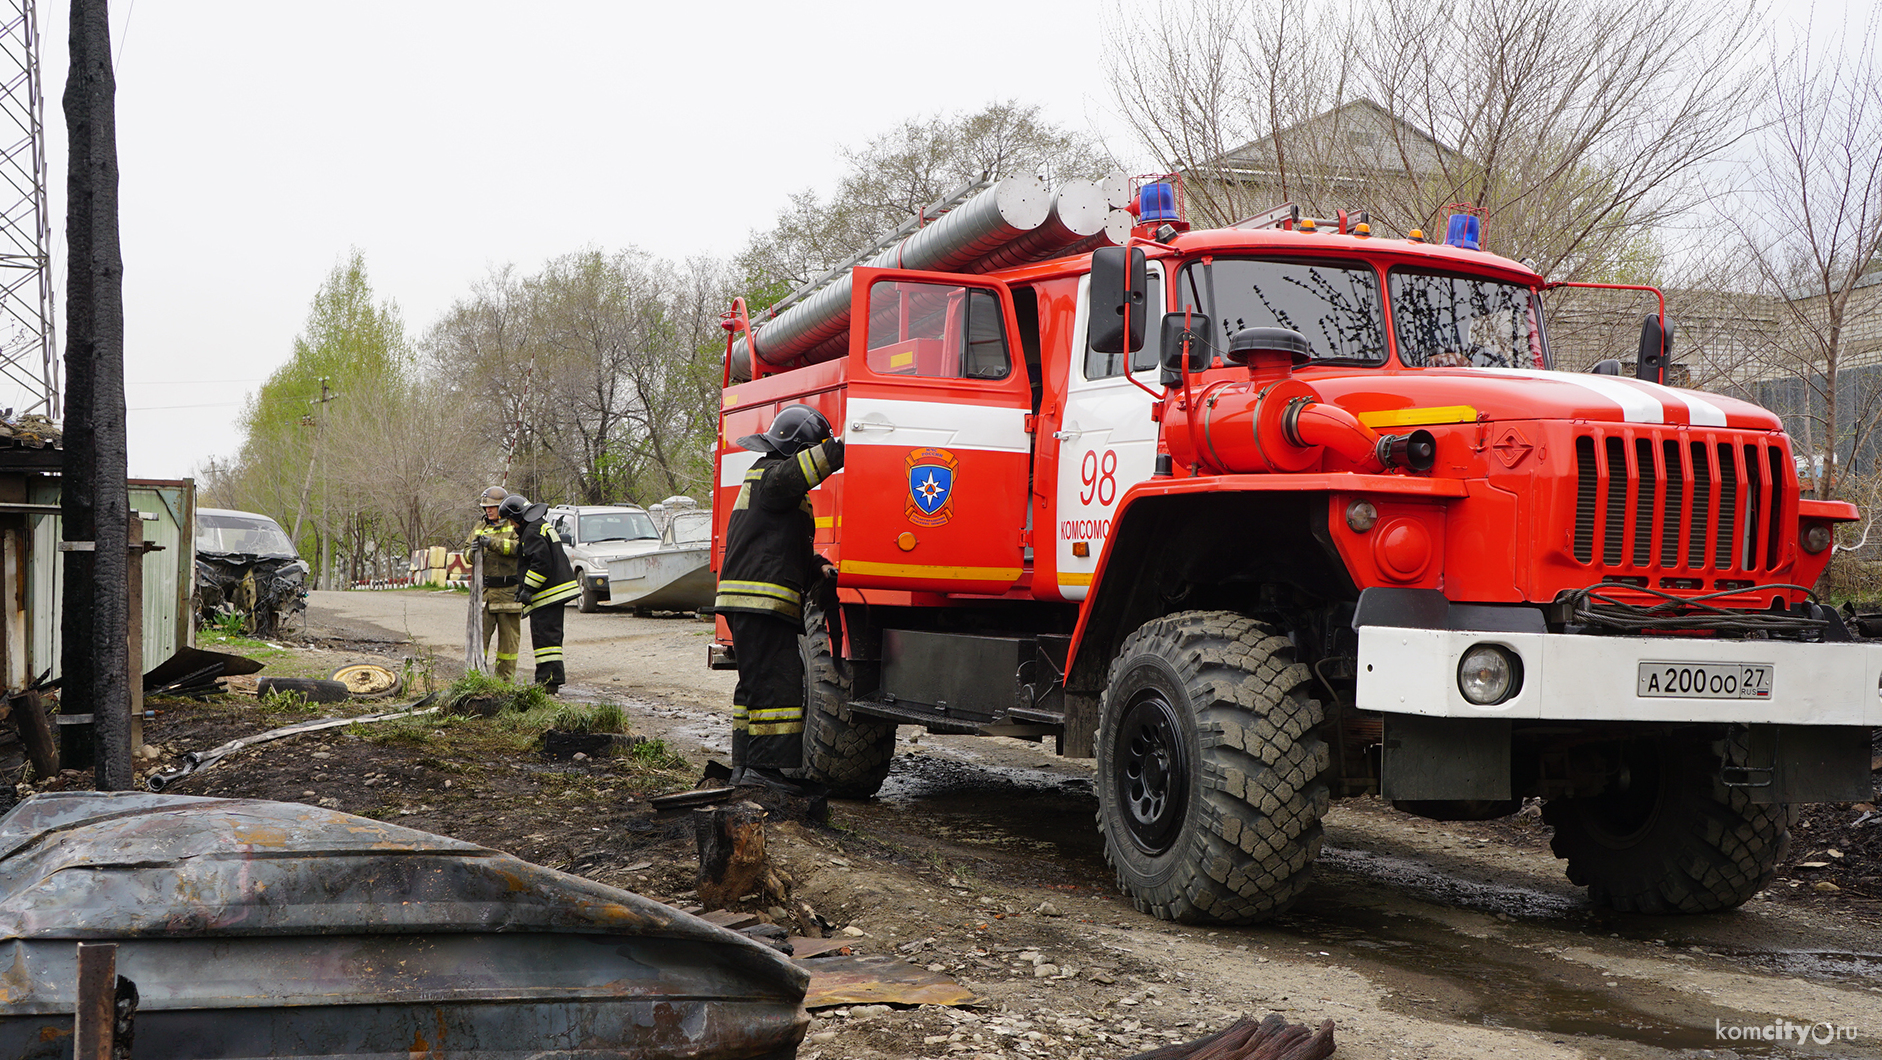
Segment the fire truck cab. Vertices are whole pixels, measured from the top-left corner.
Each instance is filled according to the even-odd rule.
[[[1672,334],[1659,314],[1644,324],[1638,376],[1553,371],[1542,309],[1548,282],[1520,264],[1479,251],[1469,230],[1445,243],[1375,237],[1349,220],[1196,231],[1158,213],[1148,184],[1128,243],[985,271],[849,270],[845,328],[817,354],[765,360],[766,334],[734,307],[719,445],[715,545],[752,455],[733,444],[792,403],[816,406],[846,440],[847,466],[812,493],[818,550],[841,571],[806,610],[806,774],[846,797],[872,796],[890,769],[897,726],[1052,740],[1063,755],[1095,757],[1101,832],[1120,886],[1144,912],[1181,921],[1248,922],[1276,914],[1307,886],[1330,799],[1371,793],[1435,819],[1491,819],[1539,797],[1570,875],[1598,904],[1642,912],[1706,912],[1742,904],[1768,881],[1787,844],[1792,803],[1870,798],[1868,728],[1882,724],[1882,646],[1860,642],[1810,592],[1853,505],[1804,498],[1778,417],[1747,402],[1663,385]],[[713,665],[730,665],[723,623]]]

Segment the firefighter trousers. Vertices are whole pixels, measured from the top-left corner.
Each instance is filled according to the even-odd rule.
[[[782,770],[795,774],[802,767],[804,718],[804,667],[798,641],[801,630],[797,622],[762,614],[727,611],[739,676],[733,698],[734,714],[732,750],[733,768],[749,767]]]
[[[535,668],[534,683],[545,687],[553,694],[565,681],[563,642],[565,603],[557,602],[536,609],[528,613]]]
[[[521,622],[520,609],[514,603],[512,598],[495,602],[487,602],[482,620],[482,633],[485,652],[488,658],[490,641],[493,631],[498,638],[493,670],[495,678],[507,683],[514,680],[521,637]],[[487,589],[485,594],[493,594],[500,591]]]

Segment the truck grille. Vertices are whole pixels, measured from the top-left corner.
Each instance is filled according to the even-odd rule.
[[[1584,435],[1576,438],[1576,501],[1573,555],[1580,562],[1609,568],[1663,571],[1770,572],[1783,561],[1782,504],[1790,462],[1784,446],[1761,441],[1695,440],[1672,431],[1629,432],[1625,435]],[[1663,587],[1698,588],[1703,586],[1671,584]]]

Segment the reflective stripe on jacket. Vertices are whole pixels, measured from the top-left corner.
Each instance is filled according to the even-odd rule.
[[[580,595],[580,589],[573,568],[553,527],[544,520],[523,526],[518,567],[521,588],[531,594],[529,601],[522,609],[525,615],[545,606],[559,605]]]
[[[813,563],[814,519],[807,493],[843,466],[843,442],[832,439],[791,456],[764,455],[748,471],[729,517],[715,610],[769,614],[792,622],[801,621],[803,593],[814,579]]]

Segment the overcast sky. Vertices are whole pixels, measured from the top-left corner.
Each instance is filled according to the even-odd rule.
[[[700,0],[508,0],[112,0],[125,278],[126,362],[131,474],[179,478],[237,450],[240,404],[288,355],[319,284],[351,246],[362,250],[378,297],[396,300],[414,340],[495,264],[533,271],[549,258],[590,246],[613,252],[631,244],[666,259],[732,254],[801,187],[829,192],[841,170],[839,147],[858,146],[910,116],[975,110],[999,98],[1039,104],[1049,121],[1097,136],[1119,154],[1132,151],[1111,117],[1102,51],[1111,4],[1096,0],[960,0],[919,9],[837,0],[806,7]],[[63,313],[65,125],[60,103],[67,67],[67,4],[45,0],[40,5],[55,281]],[[1825,0],[1815,6],[1833,22],[1873,0]],[[1799,18],[1806,6],[1793,0],[1777,12]]]
[[[351,246],[361,248],[377,295],[396,300],[414,339],[496,263],[532,271],[549,258],[589,246],[613,251],[632,244],[661,257],[730,256],[801,187],[829,191],[840,171],[839,146],[860,144],[911,115],[975,109],[1001,97],[1039,103],[1056,123],[1091,132],[1105,108],[1099,5],[1028,0],[953,0],[924,24],[886,4],[831,1],[805,8],[766,3],[551,0],[493,3],[476,0],[270,0],[112,0],[124,261],[130,468],[135,477],[182,477],[240,447],[234,422],[244,397],[287,359],[320,282]],[[64,289],[66,4],[40,4],[56,289]]]

